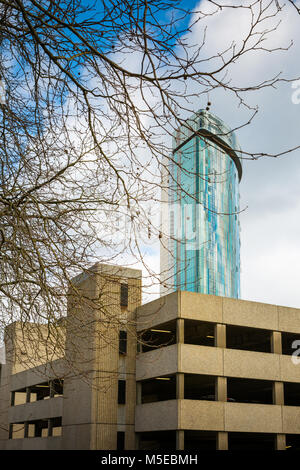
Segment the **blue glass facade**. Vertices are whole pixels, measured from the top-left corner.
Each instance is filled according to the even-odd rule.
[[[184,290],[237,298],[240,296],[240,230],[238,213],[239,209],[239,183],[242,173],[241,163],[238,157],[239,148],[235,135],[219,118],[201,109],[187,121],[187,125],[178,129],[173,138],[173,158],[168,164],[168,220],[170,236],[168,242],[168,284],[171,290]]]

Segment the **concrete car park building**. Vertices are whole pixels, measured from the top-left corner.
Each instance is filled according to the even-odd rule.
[[[43,363],[43,354],[28,366],[26,354],[33,356],[29,349],[21,354],[24,344],[20,323],[11,324],[7,333],[6,360],[1,369],[0,408],[0,449],[162,449],[200,450],[204,449],[237,450],[243,449],[280,450],[300,448],[300,368],[293,347],[300,338],[300,309],[291,308],[185,291],[177,291],[141,306],[141,271],[98,264],[75,280],[76,292],[69,296],[68,314],[60,325],[64,342],[64,352]],[[28,331],[34,332],[37,326],[29,323]]]
[[[134,318],[136,309],[141,303],[141,272],[137,270],[97,264],[87,272],[74,279],[68,302],[68,312],[61,325],[52,332],[47,325],[28,324],[26,328],[18,322],[9,326],[6,336],[6,364],[2,365],[0,389],[0,449],[114,449],[118,447],[135,448],[134,416],[135,410],[135,373],[136,339]],[[58,339],[64,342],[64,348],[59,348],[58,353],[53,346]],[[35,354],[34,349],[40,345],[42,354]],[[33,342],[35,335],[39,339]],[[43,363],[44,357],[49,361]]]

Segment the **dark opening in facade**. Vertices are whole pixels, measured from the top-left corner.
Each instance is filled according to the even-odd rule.
[[[27,392],[26,388],[24,388],[19,390],[13,391],[11,393],[11,406],[16,406],[21,404],[25,404],[27,400]]]
[[[144,331],[140,334],[139,341],[140,351],[145,352],[162,347],[171,345],[176,343],[176,320],[173,320]]]
[[[62,417],[56,417],[54,418],[50,418],[49,423],[49,431],[48,435],[53,437],[57,437],[62,435]]]
[[[271,332],[267,330],[229,325],[226,325],[226,344],[227,348],[234,349],[245,350],[271,353]]]
[[[176,378],[175,374],[170,376],[158,377],[152,379],[141,381],[141,385],[142,403],[148,403],[160,401],[176,399]]]
[[[126,381],[124,380],[119,380],[118,383],[118,404],[125,404],[126,396]]]
[[[216,450],[217,442],[217,432],[201,431],[184,431],[184,450]]]
[[[21,423],[11,423],[9,426],[9,439],[23,439],[25,436],[25,427],[26,427],[24,422],[19,422]]]
[[[117,433],[117,450],[124,450],[125,446],[125,432],[119,431]]]
[[[176,431],[160,431],[156,432],[145,432],[139,434],[139,450],[153,450],[176,449]]]
[[[228,449],[235,451],[260,450],[275,450],[275,434],[259,433],[242,433],[228,432]]]
[[[46,399],[50,398],[51,394],[50,382],[45,382],[40,384],[34,385],[29,387],[30,399],[31,403],[33,401],[37,401]]]
[[[298,334],[282,332],[282,354],[285,355],[291,355],[300,348],[300,335]],[[296,357],[299,357],[299,353],[298,356]]]
[[[48,437],[48,419],[42,419],[38,420],[33,420],[28,422],[28,437]]]
[[[62,379],[56,379],[52,381],[51,382],[51,397],[55,397],[62,396],[63,394],[63,390],[64,380]]]
[[[124,307],[127,307],[128,305],[128,284],[124,283],[121,283],[120,286],[120,305]]]
[[[204,322],[193,320],[184,320],[184,342],[187,344],[201,345],[208,346],[215,346],[215,324],[210,322]]]
[[[216,377],[212,376],[205,375],[191,374],[184,374],[184,398],[194,400],[204,400],[215,401],[215,391]]]
[[[298,434],[286,434],[286,450],[291,451],[299,451],[300,449],[300,435]]]
[[[119,354],[125,355],[127,352],[127,332],[122,330],[120,331],[119,332]]]
[[[285,382],[284,385],[284,404],[288,406],[300,406],[300,383],[295,383]]]
[[[29,387],[17,390],[11,392],[11,406],[16,406],[22,404],[63,396],[63,389],[64,379],[54,379],[50,381],[30,386]]]
[[[244,403],[271,404],[273,403],[273,382],[271,381],[251,379],[235,378],[227,378],[227,395],[232,399],[229,401],[234,401]]]

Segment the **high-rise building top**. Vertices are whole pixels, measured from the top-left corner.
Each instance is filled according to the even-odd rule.
[[[172,157],[163,163],[162,188],[162,224],[161,263],[162,293],[168,293],[177,290],[183,290],[238,298],[240,294],[240,258],[239,195],[238,184],[242,175],[242,166],[238,155],[240,150],[235,134],[217,117],[206,111],[200,110],[184,123],[173,135],[173,150]]]

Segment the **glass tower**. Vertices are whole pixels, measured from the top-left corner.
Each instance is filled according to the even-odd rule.
[[[240,229],[238,213],[239,209],[239,190],[238,185],[242,175],[242,168],[238,153],[240,149],[234,133],[217,117],[206,111],[200,110],[184,123],[173,135],[173,148],[172,157],[163,162],[162,179],[162,228],[161,251],[161,294],[168,293],[177,290],[184,290],[236,298],[240,297]]]

